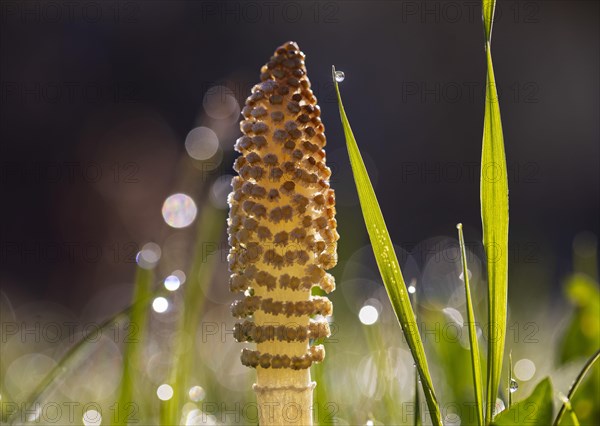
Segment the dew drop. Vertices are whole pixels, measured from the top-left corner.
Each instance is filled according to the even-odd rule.
[[[206,394],[205,390],[200,386],[197,386],[197,385],[190,388],[189,393],[189,397],[192,401],[197,402],[202,400],[205,398]]]
[[[345,77],[345,75],[343,71],[335,71],[335,78],[336,82],[340,83],[344,81]]]
[[[505,407],[504,401],[497,397],[495,406],[493,410],[493,414],[494,416],[505,410],[506,406]]]
[[[517,381],[511,378],[510,380],[509,387],[510,392],[513,393],[518,390],[519,385],[518,385]]]

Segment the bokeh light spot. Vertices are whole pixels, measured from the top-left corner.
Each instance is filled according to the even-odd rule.
[[[84,425],[87,426],[93,426],[100,425],[102,421],[102,418],[101,413],[94,409],[91,409],[86,411],[83,415],[82,420]]]
[[[185,142],[185,147],[188,154],[194,159],[203,161],[212,158],[217,152],[219,148],[219,141],[215,132],[211,128],[201,126],[190,131],[187,136]]]
[[[513,370],[514,374],[516,378],[522,381],[527,381],[534,377],[536,371],[536,367],[534,362],[528,359],[519,359],[515,364]]]
[[[164,279],[164,286],[167,290],[171,291],[175,291],[180,287],[181,283],[178,277],[174,275],[170,275]]]
[[[156,393],[159,399],[163,401],[166,401],[171,399],[174,393],[173,389],[170,385],[166,384],[161,384],[157,389]]]
[[[162,214],[165,221],[168,225],[174,228],[183,228],[188,226],[195,220],[197,213],[197,208],[195,202],[187,194],[178,193],[170,196],[164,202],[162,209]]]
[[[215,119],[224,119],[228,118],[234,114],[239,110],[239,105],[233,94],[232,90],[224,86],[214,86],[209,88],[204,97],[203,102],[203,106],[208,116]]]
[[[162,250],[158,244],[150,242],[144,245],[136,257],[136,261],[139,266],[144,269],[153,269],[156,265],[160,259],[162,254]]]
[[[159,313],[163,313],[167,311],[169,304],[168,300],[166,298],[162,297],[158,297],[153,300],[152,307],[155,312]]]
[[[359,319],[363,324],[367,325],[371,325],[377,322],[379,314],[378,310],[373,306],[369,305],[365,305],[360,309],[359,314]]]

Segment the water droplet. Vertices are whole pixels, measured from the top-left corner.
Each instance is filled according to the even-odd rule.
[[[200,386],[193,386],[189,391],[189,397],[192,401],[197,402],[202,400],[205,398],[206,394],[205,390]]]
[[[511,393],[512,393],[518,390],[519,385],[518,385],[517,381],[511,378],[510,380],[509,389]]]
[[[408,292],[412,294],[414,294],[416,291],[416,287],[412,285],[411,284],[408,288]]]
[[[468,269],[467,268],[467,273],[469,280],[472,278],[472,272]],[[464,281],[464,272],[461,272],[459,276],[459,279],[462,281]]]
[[[345,77],[345,75],[343,71],[335,71],[335,78],[336,82],[340,83],[344,81]]]
[[[505,406],[504,401],[497,397],[495,406],[493,410],[493,415],[496,415],[505,410],[506,407]]]

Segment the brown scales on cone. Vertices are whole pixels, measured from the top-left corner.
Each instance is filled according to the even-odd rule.
[[[303,54],[296,43],[288,42],[278,48],[261,70],[260,83],[254,86],[242,112],[244,118],[239,125],[244,135],[236,141],[235,149],[243,155],[236,159],[234,166],[239,175],[232,180],[233,190],[229,196],[230,212],[228,223],[230,249],[231,291],[246,292],[245,298],[232,304],[232,313],[238,317],[253,317],[254,321],[236,325],[235,336],[240,341],[254,341],[259,343],[258,351],[243,350],[242,364],[257,368],[286,368],[297,370],[309,368],[312,363],[322,361],[324,354],[322,346],[309,347],[309,339],[327,337],[330,333],[325,319],[309,320],[312,315],[330,315],[332,310],[329,299],[309,295],[312,286],[319,286],[328,293],[335,288],[333,277],[324,271],[335,266],[338,235],[336,229],[334,192],[329,185],[331,172],[325,163],[325,136],[319,108],[307,77]]]

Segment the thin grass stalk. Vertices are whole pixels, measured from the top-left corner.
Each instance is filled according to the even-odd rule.
[[[129,327],[134,327],[137,338],[125,343],[122,374],[119,397],[113,420],[113,425],[124,425],[128,424],[128,417],[133,412],[132,407],[135,403],[133,394],[136,378],[140,369],[140,359],[143,346],[143,342],[146,334],[146,328],[148,317],[148,307],[147,303],[143,303],[151,298],[152,294],[151,288],[154,275],[152,269],[145,269],[137,266],[136,271],[133,301],[133,306],[130,313]]]
[[[184,286],[183,303],[177,327],[177,340],[174,347],[174,353],[177,359],[172,365],[169,375],[169,382],[174,390],[172,398],[168,400],[162,408],[161,413],[162,424],[179,424],[182,412],[181,411],[189,383],[190,373],[193,369],[194,360],[196,353],[195,346],[192,342],[192,349],[188,350],[190,338],[194,342],[199,322],[204,307],[206,290],[212,278],[216,261],[216,256],[218,245],[221,240],[221,234],[224,230],[225,215],[224,211],[214,208],[210,203],[206,203],[197,226],[193,260]]]
[[[458,223],[457,227],[458,231],[464,281],[465,285],[465,294],[467,310],[467,318],[468,324],[471,361],[473,380],[473,389],[476,406],[478,425],[484,425],[484,415],[483,392],[482,378],[479,345],[477,335],[476,325],[470,287],[470,282],[464,237],[462,224]]]
[[[509,354],[509,364],[508,368],[507,387],[507,394],[508,406],[509,410],[512,405],[512,388],[513,372],[512,351],[510,351]]]
[[[414,419],[414,423],[413,421],[414,426],[421,426],[422,422],[420,408],[420,392],[419,394],[420,383],[418,371],[415,367],[415,382],[414,390],[415,388],[414,402],[415,408]],[[418,315],[418,307],[416,287],[415,286],[415,291],[411,295],[411,300],[415,314],[416,319]]]
[[[569,405],[582,382],[588,372],[593,366],[600,357],[600,349],[591,357],[590,357],[574,381],[561,407],[553,424],[555,426],[559,425],[564,415],[567,410],[567,403]]]

